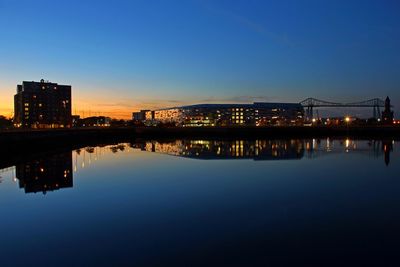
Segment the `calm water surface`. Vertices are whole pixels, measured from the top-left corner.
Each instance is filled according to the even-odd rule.
[[[398,255],[400,247],[400,175],[399,144],[391,140],[311,140],[238,140],[220,141],[198,140],[177,140],[168,142],[142,141],[134,143],[91,147],[33,158],[24,162],[18,162],[1,171],[0,196],[0,214],[1,266],[281,266],[288,265],[327,266],[350,265],[399,266]]]

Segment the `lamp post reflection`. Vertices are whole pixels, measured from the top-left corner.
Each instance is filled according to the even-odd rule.
[[[390,162],[390,154],[393,150],[393,141],[389,140],[385,140],[383,141],[382,142],[382,148],[384,153],[385,163],[388,166]]]

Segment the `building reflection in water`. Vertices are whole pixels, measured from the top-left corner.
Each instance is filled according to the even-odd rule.
[[[26,193],[32,193],[43,192],[43,194],[49,191],[58,190],[64,188],[69,188],[73,187],[72,157],[72,152],[69,152],[60,154],[48,156],[39,159],[26,162],[21,164],[17,164],[15,169],[17,178],[19,182],[19,187],[24,189]]]
[[[172,142],[158,142],[154,141],[132,144],[133,147],[139,148],[145,151],[160,153],[183,157],[201,159],[251,159],[258,160],[301,159],[304,154],[304,142],[300,140],[226,140],[222,141],[210,140],[177,140]]]
[[[280,160],[297,160],[305,157],[311,159],[334,154],[341,154],[345,153],[360,154],[377,158],[383,157],[386,165],[390,165],[390,155],[393,151],[394,141],[390,140],[355,141],[348,139],[327,139],[259,140],[176,140],[167,142],[153,141],[139,141],[129,144],[100,145],[96,147],[87,147],[70,152],[43,157],[23,163],[16,164],[15,168],[8,168],[0,170],[0,174],[12,171],[14,179],[19,182],[19,187],[24,189],[26,193],[46,192],[73,187],[73,173],[88,166],[101,159],[103,155],[110,153],[130,153],[131,148],[152,152],[172,155],[182,157],[207,160],[226,159]]]
[[[281,140],[225,140],[221,141],[209,140],[177,140],[168,142],[148,141],[136,142],[130,146],[146,151],[166,154],[183,157],[199,159],[243,159],[266,160],[281,160],[300,159],[305,156],[308,158],[316,158],[328,155],[344,153],[361,154],[378,158],[384,155],[384,160],[387,166],[390,162],[390,154],[393,150],[393,140],[374,141],[358,141],[347,139],[340,140],[327,138],[325,139],[303,139]]]

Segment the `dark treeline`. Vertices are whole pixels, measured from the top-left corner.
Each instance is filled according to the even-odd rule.
[[[0,129],[9,129],[13,128],[13,123],[12,119],[7,118],[4,116],[0,115]]]

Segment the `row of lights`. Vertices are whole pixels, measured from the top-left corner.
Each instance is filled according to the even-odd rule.
[[[344,118],[345,122],[349,123],[350,121],[351,123],[351,117],[348,117],[348,116]],[[313,118],[312,121],[313,122],[315,123],[317,120],[318,119]],[[331,120],[329,118],[328,117],[327,121]]]

